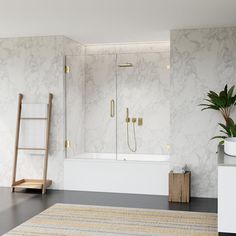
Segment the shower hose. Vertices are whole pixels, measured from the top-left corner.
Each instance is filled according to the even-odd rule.
[[[135,152],[137,151],[137,146],[136,135],[135,128],[135,124],[136,123],[132,122],[133,130],[134,143],[134,147],[132,148],[130,144],[129,131],[129,124],[127,121],[127,143],[130,150],[130,151]]]

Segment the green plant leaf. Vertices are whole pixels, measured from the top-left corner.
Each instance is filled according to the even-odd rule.
[[[228,128],[229,127],[231,134],[232,137],[236,137],[236,126],[234,122],[231,118],[229,118],[227,124]]]
[[[216,97],[218,97],[218,94],[213,91],[210,90],[208,94],[212,95]]]
[[[215,136],[211,138],[211,140],[221,138],[219,139],[224,139],[228,137],[226,136]]]
[[[219,110],[219,107],[218,106],[209,104],[203,105],[200,104],[200,106],[206,106],[201,110],[211,109],[215,110]]]
[[[227,133],[229,136],[230,138],[231,134],[230,127],[227,126],[221,123],[218,123]]]
[[[229,89],[228,94],[229,99],[231,97],[232,97],[235,86],[233,86]]]
[[[227,95],[227,86],[228,88],[227,83],[224,88],[224,91]]]
[[[220,132],[226,134],[228,136],[230,135],[225,131],[221,130],[220,131]]]
[[[224,144],[224,140],[223,140],[219,142],[219,145],[223,145]]]

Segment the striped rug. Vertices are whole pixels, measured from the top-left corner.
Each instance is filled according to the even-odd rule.
[[[96,235],[101,236],[181,236],[217,236],[217,215],[213,213],[203,213],[161,210],[156,210],[128,208],[90,206],[66,204],[56,204],[48,209],[17,227],[5,235],[10,236],[16,235],[33,236],[49,235],[66,236],[92,236]]]

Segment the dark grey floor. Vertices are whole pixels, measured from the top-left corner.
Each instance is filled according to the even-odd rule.
[[[166,196],[143,195],[131,194],[106,193],[90,192],[70,191],[54,190],[48,190],[46,195],[42,196],[39,192],[32,191],[11,193],[9,188],[0,188],[0,235],[1,235],[39,213],[52,205],[56,203],[68,203],[77,204],[96,205],[109,206],[126,207],[137,208],[158,209],[175,210],[205,212],[217,212],[217,199],[201,198],[192,198],[190,204],[178,203],[169,203]]]

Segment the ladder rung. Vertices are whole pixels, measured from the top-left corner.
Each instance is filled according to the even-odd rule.
[[[18,150],[47,150],[44,148],[25,148],[22,147],[18,148]]]
[[[38,117],[32,118],[34,117],[30,118],[32,117],[22,117],[21,120],[46,120],[49,118],[42,118]]]

